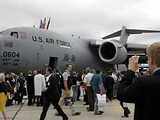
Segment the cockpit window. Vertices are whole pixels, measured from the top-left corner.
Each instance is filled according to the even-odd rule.
[[[18,32],[11,32],[10,35],[15,38],[18,39]]]

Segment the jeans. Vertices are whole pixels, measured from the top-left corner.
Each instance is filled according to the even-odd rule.
[[[94,94],[94,112],[97,113],[98,111],[98,99],[95,91]]]

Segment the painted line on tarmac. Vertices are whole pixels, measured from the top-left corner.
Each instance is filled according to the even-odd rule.
[[[12,120],[15,120],[16,117],[21,110],[24,105],[24,103],[22,103],[19,108],[16,112],[12,118]]]

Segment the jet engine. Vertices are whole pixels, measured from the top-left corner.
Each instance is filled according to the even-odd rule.
[[[102,43],[102,44],[99,48],[99,55],[102,61],[103,61],[110,64],[117,64],[122,63],[126,60],[127,56],[127,51],[125,47],[120,41],[116,40],[109,40],[111,41],[106,41]]]

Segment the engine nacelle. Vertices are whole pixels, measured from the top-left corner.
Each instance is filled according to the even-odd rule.
[[[126,60],[127,56],[127,51],[125,47],[124,47],[120,41],[116,40],[112,40],[110,41],[106,41],[100,46],[99,51],[99,55],[101,59],[102,60],[107,63],[112,64],[117,64],[122,63]]]

